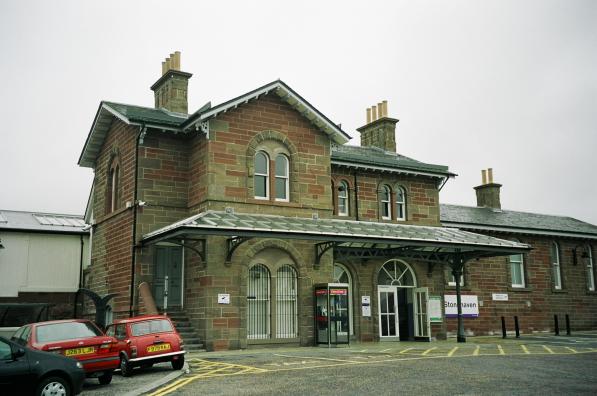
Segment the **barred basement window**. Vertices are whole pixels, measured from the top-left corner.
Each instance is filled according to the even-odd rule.
[[[256,264],[249,269],[247,291],[247,308],[248,310],[247,339],[266,339],[270,338],[270,272],[263,264]]]
[[[277,278],[276,283],[276,338],[293,338],[297,337],[298,331],[297,296],[297,277],[294,269],[289,265],[284,265],[278,269],[276,274]]]
[[[553,279],[554,289],[558,290],[562,290],[561,270],[560,265],[559,248],[556,242],[552,242],[550,251],[552,267],[552,273]]]

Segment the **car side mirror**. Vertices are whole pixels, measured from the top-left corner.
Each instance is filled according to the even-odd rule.
[[[25,355],[25,353],[26,353],[24,348],[18,348],[13,354],[13,359],[16,359]]]

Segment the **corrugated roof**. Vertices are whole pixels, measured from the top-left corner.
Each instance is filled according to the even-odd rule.
[[[374,147],[366,147],[346,145],[333,145],[331,155],[332,163],[348,163],[365,167],[370,166],[385,167],[398,170],[433,173],[448,176],[455,176],[448,170],[448,166],[424,163],[397,153],[386,151],[380,148]]]
[[[0,222],[0,231],[7,230],[12,230],[44,232],[70,233],[87,234],[89,231],[85,229],[86,225],[83,219],[83,216],[62,214],[39,213],[22,211],[18,211],[0,210],[0,219],[5,219]]]
[[[597,238],[597,226],[569,217],[503,210],[480,207],[440,204],[440,218],[442,223],[448,226],[455,226],[462,228],[479,230],[484,229],[489,229],[530,234],[563,235],[591,238]]]
[[[376,242],[400,245],[422,244],[432,247],[441,247],[466,250],[503,249],[529,249],[527,245],[451,228],[439,227],[405,225],[399,224],[330,219],[317,219],[251,214],[236,214],[212,211],[207,211],[178,222],[145,235],[142,240],[147,241],[182,230],[194,230],[198,233],[213,234],[225,232],[229,235],[242,236],[274,236],[301,239],[339,240],[345,242]]]

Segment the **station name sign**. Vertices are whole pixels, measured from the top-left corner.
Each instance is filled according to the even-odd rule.
[[[461,301],[462,317],[479,317],[479,308],[478,299],[476,295],[461,295]],[[444,295],[444,307],[445,317],[457,317],[458,312],[457,309],[457,300],[456,295]]]

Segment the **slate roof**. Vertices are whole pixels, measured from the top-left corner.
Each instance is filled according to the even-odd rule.
[[[331,155],[332,163],[349,163],[354,165],[369,166],[377,166],[408,171],[425,172],[447,176],[456,176],[448,170],[448,166],[424,163],[397,153],[386,151],[380,148],[374,147],[366,147],[346,145],[333,145]]]
[[[530,234],[554,235],[597,239],[597,226],[569,217],[504,210],[499,210],[488,208],[440,204],[440,218],[443,225],[475,230],[491,230]]]
[[[0,232],[12,230],[39,232],[89,234],[82,216],[61,214],[38,213],[34,212],[18,211],[0,210]]]
[[[184,114],[171,112],[164,109],[158,109],[126,104],[104,101],[103,104],[113,109],[128,119],[132,123],[153,124],[168,126],[173,126],[177,127],[187,120],[188,116]]]
[[[143,242],[154,241],[177,232],[218,235],[269,237],[281,237],[297,239],[310,239],[332,241],[403,245],[401,246],[422,245],[434,249],[440,248],[470,250],[485,250],[502,251],[514,249],[523,250],[529,249],[528,245],[464,231],[453,228],[405,225],[399,224],[331,219],[317,219],[279,216],[275,215],[229,213],[213,211],[207,211],[154,231],[143,236]]]

